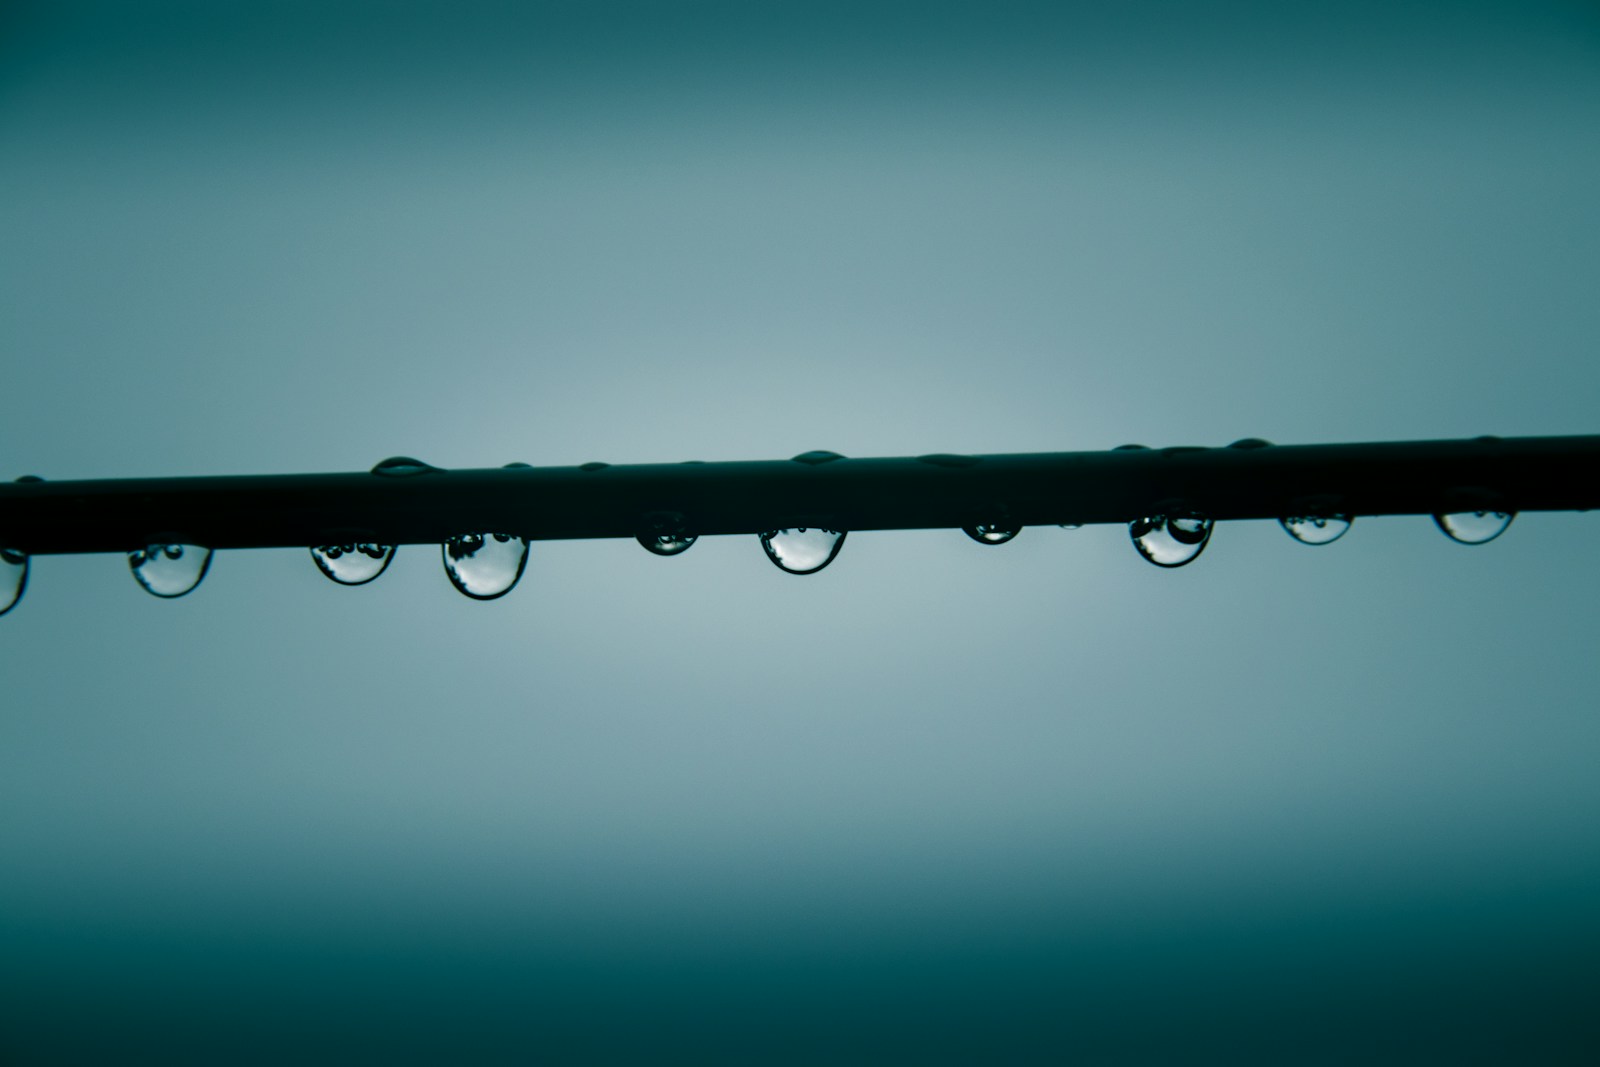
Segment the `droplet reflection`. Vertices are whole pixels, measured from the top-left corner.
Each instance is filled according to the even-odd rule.
[[[26,588],[30,564],[28,555],[18,550],[0,548],[0,615],[7,613],[19,602]]]
[[[322,573],[338,584],[354,586],[364,584],[375,579],[385,571],[395,554],[395,547],[371,543],[348,544],[312,547],[309,552]]]
[[[1213,526],[1212,520],[1193,514],[1169,516],[1160,515],[1134,521],[1129,526],[1130,536],[1136,548],[1145,559],[1158,566],[1172,568],[1185,565],[1198,557],[1208,542]]]
[[[1435,522],[1446,535],[1459,543],[1470,545],[1483,544],[1493,540],[1506,530],[1516,515],[1515,511],[1467,511],[1434,515]]]
[[[495,599],[509,592],[521,577],[528,555],[529,544],[526,539],[502,533],[487,534],[468,534],[449,538],[442,546],[443,561],[447,575],[458,591],[471,598],[482,600]]]
[[[974,540],[987,545],[996,545],[1005,543],[1014,538],[1021,530],[1021,526],[999,525],[980,525],[963,528],[964,532]]]
[[[1310,545],[1323,545],[1332,543],[1342,537],[1351,527],[1354,518],[1349,515],[1292,516],[1280,519],[1280,523],[1285,531],[1297,541]]]
[[[812,574],[824,568],[836,557],[846,537],[846,533],[817,528],[795,528],[770,531],[760,535],[761,543],[772,562],[781,569],[791,574]]]
[[[197,587],[207,574],[212,557],[212,550],[201,546],[178,544],[157,544],[129,553],[129,567],[140,586],[153,595],[162,598],[174,598],[183,596]]]
[[[658,533],[660,534],[638,535],[637,540],[642,547],[654,554],[662,556],[673,556],[688,550],[696,541],[698,537],[672,533]]]

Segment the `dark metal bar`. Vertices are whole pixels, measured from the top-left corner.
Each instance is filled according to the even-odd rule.
[[[1025,525],[1123,523],[1183,506],[1219,520],[1272,518],[1293,514],[1425,514],[1466,510],[1584,510],[1600,506],[1600,436],[1281,446],[1249,441],[1222,448],[1122,449],[1102,452],[852,459],[811,452],[795,460],[467,470],[33,482],[0,485],[0,545],[32,554],[128,551],[151,543],[191,543],[216,548],[299,547],[363,540],[391,544],[436,543],[465,532],[507,532],[535,539],[630,537],[664,526],[702,535],[751,533],[800,526],[847,530],[959,527],[993,523]]]

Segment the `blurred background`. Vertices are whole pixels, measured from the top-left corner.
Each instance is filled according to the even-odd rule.
[[[1195,565],[1167,572],[1140,561],[1121,528],[1030,529],[998,549],[949,531],[856,534],[822,574],[783,575],[752,538],[710,538],[669,560],[622,541],[536,543],[520,587],[490,604],[457,595],[432,549],[408,546],[374,585],[338,588],[300,551],[223,552],[194,595],[164,603],[139,590],[119,556],[38,557],[25,601],[0,626],[0,1059],[9,1062],[1593,1062],[1600,1037],[1600,838],[1593,514],[1526,514],[1489,546],[1451,544],[1426,517],[1360,520],[1337,545],[1305,548],[1272,523],[1224,524]],[[445,467],[778,458],[817,448],[864,456],[1218,444],[1251,434],[1286,443],[1599,432],[1600,15],[1591,3],[1287,4],[134,3],[10,2],[0,12],[0,477],[68,478],[357,470],[398,452]]]

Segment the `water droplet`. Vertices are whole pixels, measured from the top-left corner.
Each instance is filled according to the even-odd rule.
[[[1169,517],[1160,515],[1134,521],[1129,526],[1130,536],[1141,555],[1153,564],[1164,567],[1178,567],[1191,562],[1200,555],[1208,541],[1213,525],[1212,520],[1191,513]]]
[[[1066,530],[1078,530],[1082,528],[1083,524],[1079,523],[1070,523],[1066,524],[1058,524],[1058,528]]]
[[[36,475],[23,475],[15,479],[15,483],[20,484],[34,484],[43,483],[45,479]]]
[[[424,462],[410,457],[396,456],[381,461],[370,470],[372,474],[389,477],[407,477],[439,472],[440,469]]]
[[[837,556],[847,533],[817,528],[794,528],[766,532],[760,535],[760,541],[772,562],[786,572],[796,574],[812,574],[824,568]]]
[[[19,602],[26,588],[30,563],[28,555],[18,550],[0,548],[0,615],[7,613]]]
[[[1354,517],[1346,514],[1291,516],[1280,519],[1280,523],[1285,531],[1297,541],[1310,545],[1324,545],[1336,541],[1350,529]]]
[[[360,585],[374,580],[385,571],[395,554],[394,546],[371,543],[352,544],[312,547],[310,552],[319,569],[334,582],[344,585]]]
[[[597,461],[591,461],[579,465],[579,470],[587,472],[592,472],[606,469],[611,466],[609,463]]]
[[[684,552],[696,542],[697,537],[670,533],[659,533],[661,534],[638,535],[637,539],[640,545],[652,553],[661,556],[672,556]]]
[[[1252,437],[1247,437],[1230,443],[1227,447],[1234,449],[1252,450],[1273,447],[1272,442],[1260,438]]]
[[[1506,530],[1516,515],[1515,511],[1487,511],[1479,510],[1434,515],[1435,522],[1446,535],[1459,543],[1471,545],[1483,544],[1493,540]]]
[[[1007,525],[979,525],[963,528],[965,533],[974,540],[987,545],[996,545],[1005,543],[1014,538],[1022,527]]]
[[[518,461],[514,461],[503,465],[502,469],[532,469],[531,465],[527,463]]]
[[[919,462],[946,468],[961,468],[973,466],[981,462],[980,457],[955,454],[929,454],[916,457]]]
[[[211,549],[201,546],[178,544],[157,544],[129,553],[129,566],[135,578],[146,591],[160,598],[175,598],[185,595],[197,587],[207,574],[213,553]]]
[[[1149,446],[1135,443],[1130,443],[1117,446],[1112,450],[1119,451],[1149,450]]]
[[[792,457],[792,461],[810,465],[820,465],[847,458],[838,453],[824,450],[817,450],[803,453]]]
[[[526,539],[502,533],[489,534],[468,534],[449,538],[442,547],[445,570],[453,585],[462,593],[475,599],[488,600],[502,596],[513,588],[521,576],[528,556],[529,543]]]

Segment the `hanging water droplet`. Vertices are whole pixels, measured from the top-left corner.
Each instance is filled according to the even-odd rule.
[[[4,615],[19,602],[26,588],[30,564],[29,555],[17,550],[0,548],[0,615]]]
[[[1070,523],[1066,524],[1058,524],[1058,528],[1066,530],[1078,530],[1082,528],[1083,524],[1079,523]]]
[[[760,535],[760,540],[771,561],[781,569],[791,574],[812,574],[824,568],[837,556],[847,533],[817,528],[793,528],[766,532]]]
[[[1212,520],[1191,513],[1169,517],[1160,515],[1134,521],[1129,526],[1130,536],[1141,555],[1153,564],[1164,567],[1178,567],[1191,562],[1200,555],[1208,541],[1213,525]]]
[[[1336,541],[1350,529],[1354,517],[1346,514],[1325,515],[1291,516],[1280,519],[1280,523],[1285,531],[1297,541],[1310,545],[1325,545]]]
[[[440,472],[440,469],[424,462],[410,457],[399,456],[386,459],[375,465],[371,470],[372,474],[389,477],[407,477]]]
[[[487,534],[468,534],[449,538],[442,547],[445,570],[453,585],[462,593],[475,599],[488,600],[503,596],[514,587],[522,574],[528,555],[529,543],[526,539],[502,533]]]
[[[697,537],[673,533],[659,533],[661,534],[638,535],[637,542],[651,553],[662,556],[672,556],[684,552],[696,542]]]
[[[1493,540],[1506,530],[1516,515],[1515,511],[1487,511],[1479,510],[1434,515],[1435,522],[1448,537],[1462,544],[1473,545],[1483,544]]]
[[[1020,532],[1021,526],[1003,525],[980,525],[963,528],[964,532],[974,540],[987,545],[996,545],[1005,543],[1013,538]]]
[[[211,549],[200,546],[168,543],[152,545],[129,553],[129,566],[135,578],[146,591],[160,598],[175,598],[185,595],[197,587],[207,574],[213,553]]]
[[[334,582],[345,585],[360,585],[374,580],[385,571],[395,554],[395,547],[373,543],[348,544],[311,547],[310,552],[319,569]]]

